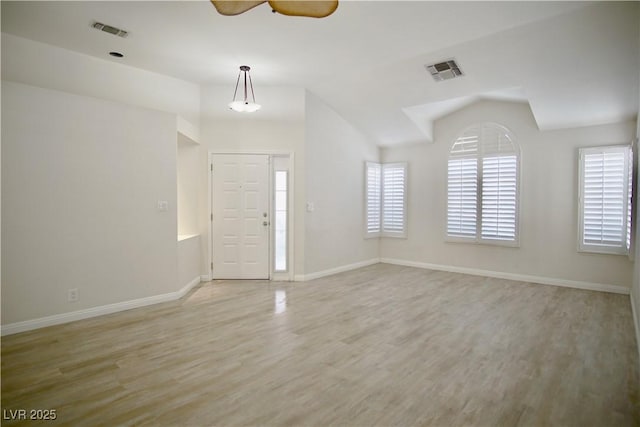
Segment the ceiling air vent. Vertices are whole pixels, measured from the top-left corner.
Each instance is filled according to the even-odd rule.
[[[426,69],[430,72],[433,77],[435,81],[441,81],[451,79],[462,76],[463,74],[455,60],[453,59],[430,65],[425,65]]]
[[[121,37],[127,37],[128,33],[127,31],[108,25],[99,22],[95,22],[91,25],[93,29],[94,28],[108,33],[114,35]]]

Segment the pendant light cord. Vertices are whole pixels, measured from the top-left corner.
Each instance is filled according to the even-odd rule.
[[[253,103],[256,103],[255,98],[254,90],[253,88],[252,81],[250,73],[249,74],[249,79],[251,90],[253,101]],[[246,92],[246,89],[245,90]]]
[[[239,83],[240,76],[242,72],[241,70],[238,75],[238,76],[234,93],[233,97],[233,101],[235,101],[238,87]]]
[[[244,103],[247,104],[247,71],[243,71],[244,75]]]

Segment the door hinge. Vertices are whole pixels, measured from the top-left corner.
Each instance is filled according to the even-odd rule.
[[[213,262],[211,262],[211,270],[213,270]]]
[[[213,172],[213,164],[210,164],[210,171]]]
[[[212,222],[213,220],[213,215],[211,212],[210,219]]]

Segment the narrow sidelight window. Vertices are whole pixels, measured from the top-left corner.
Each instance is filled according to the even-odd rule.
[[[275,254],[274,259],[275,260],[274,271],[279,272],[287,271],[287,243],[288,235],[287,230],[288,182],[288,171],[284,170],[275,170],[275,207],[274,250]]]

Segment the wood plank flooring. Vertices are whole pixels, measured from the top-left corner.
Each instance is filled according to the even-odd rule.
[[[622,426],[639,424],[638,359],[628,296],[570,289],[380,264],[309,282],[216,281],[203,284],[182,300],[2,338],[2,395],[3,425],[317,425],[542,426]],[[56,409],[56,421],[9,421],[9,409]]]

